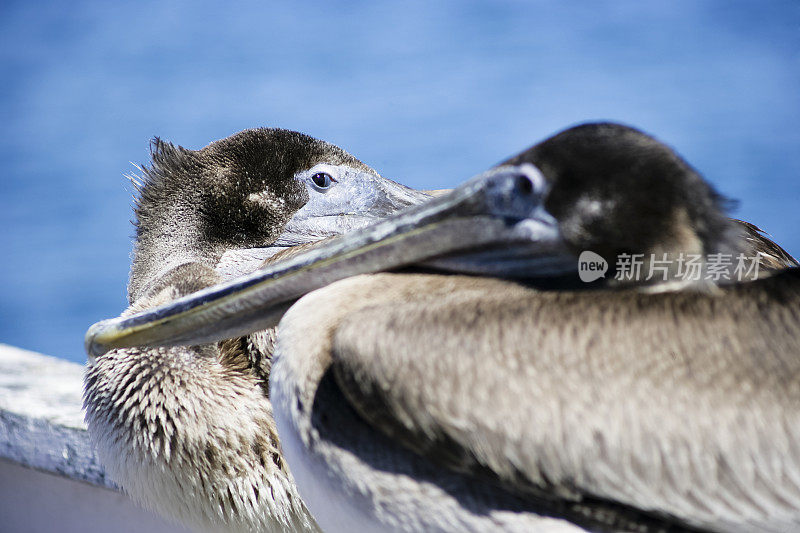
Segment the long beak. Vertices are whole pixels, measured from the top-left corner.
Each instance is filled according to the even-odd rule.
[[[572,270],[576,267],[575,258],[564,247],[555,220],[542,206],[547,185],[541,173],[531,164],[516,167],[500,167],[475,178],[450,191],[368,227],[328,240],[307,251],[248,275],[192,294],[165,305],[127,317],[102,321],[92,326],[86,334],[86,350],[91,355],[100,355],[111,349],[135,346],[158,346],[205,343],[244,335],[276,325],[285,310],[302,295],[346,277],[416,265],[457,272],[482,273],[510,277],[534,277]]]

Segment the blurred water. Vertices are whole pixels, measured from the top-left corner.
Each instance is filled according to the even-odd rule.
[[[0,341],[83,362],[82,336],[89,323],[118,314],[124,308],[132,230],[129,222],[131,189],[122,175],[135,170],[129,162],[147,162],[147,142],[154,134],[194,149],[250,126],[278,126],[299,130],[341,145],[388,176],[417,187],[448,187],[572,123],[595,119],[613,119],[641,127],[673,145],[726,195],[742,200],[735,214],[763,226],[794,255],[800,254],[800,184],[800,4],[794,0],[764,2],[675,0],[671,2],[450,2],[294,2],[215,5],[192,2],[140,2],[121,5],[99,2],[4,2],[0,8],[0,184],[0,250]]]

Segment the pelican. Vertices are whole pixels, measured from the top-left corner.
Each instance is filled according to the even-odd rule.
[[[267,387],[274,331],[259,331],[236,339],[188,347],[147,349],[139,347],[115,350],[90,360],[85,382],[86,423],[99,455],[112,478],[140,503],[197,530],[251,531],[318,530],[300,499],[280,450]],[[145,168],[136,206],[136,238],[129,287],[129,315],[243,274],[313,242],[357,228],[429,196],[388,180],[337,146],[291,131],[276,129],[256,129],[242,132],[193,152],[156,139],[152,147],[152,166]]]
[[[99,323],[87,332],[87,351],[98,355],[118,346],[206,342],[241,335],[279,323],[269,388],[283,450],[305,502],[322,528],[329,531],[799,531],[800,522],[800,270],[778,246],[772,259],[788,267],[734,279],[734,269],[715,270],[712,258],[753,256],[757,243],[746,227],[724,216],[725,200],[670,148],[637,130],[612,123],[579,125],[554,136],[450,192],[248,275],[138,314]],[[660,280],[615,276],[614,257],[645,255],[644,267],[666,260]],[[579,255],[587,250],[608,260],[610,272],[590,283],[578,281]],[[684,254],[701,256],[700,279],[686,280],[678,266]]]

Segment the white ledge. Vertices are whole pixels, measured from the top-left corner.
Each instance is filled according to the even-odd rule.
[[[139,507],[120,491],[107,476],[90,443],[81,408],[84,366],[0,343],[0,521],[2,532],[73,532],[88,533],[106,531],[121,533],[138,531],[167,532],[183,532],[187,531]]]
[[[80,365],[9,346],[0,344],[0,457],[24,466],[109,488],[115,488],[114,484],[108,479],[91,446],[81,410],[81,393],[84,368]]]

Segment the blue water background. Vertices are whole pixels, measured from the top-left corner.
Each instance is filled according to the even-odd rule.
[[[741,201],[734,214],[763,226],[795,256],[800,252],[800,3],[795,0],[759,2],[738,0],[459,2],[169,2],[161,0],[126,3],[96,2],[3,2],[0,12],[0,341],[78,361],[85,360],[81,341],[87,325],[123,310],[131,244],[131,187],[123,176],[148,159],[148,140],[156,135],[193,149],[250,126],[277,126],[299,130],[342,146],[389,177],[419,188],[449,187],[568,125],[587,120],[612,119],[641,127],[671,144],[725,194]]]

